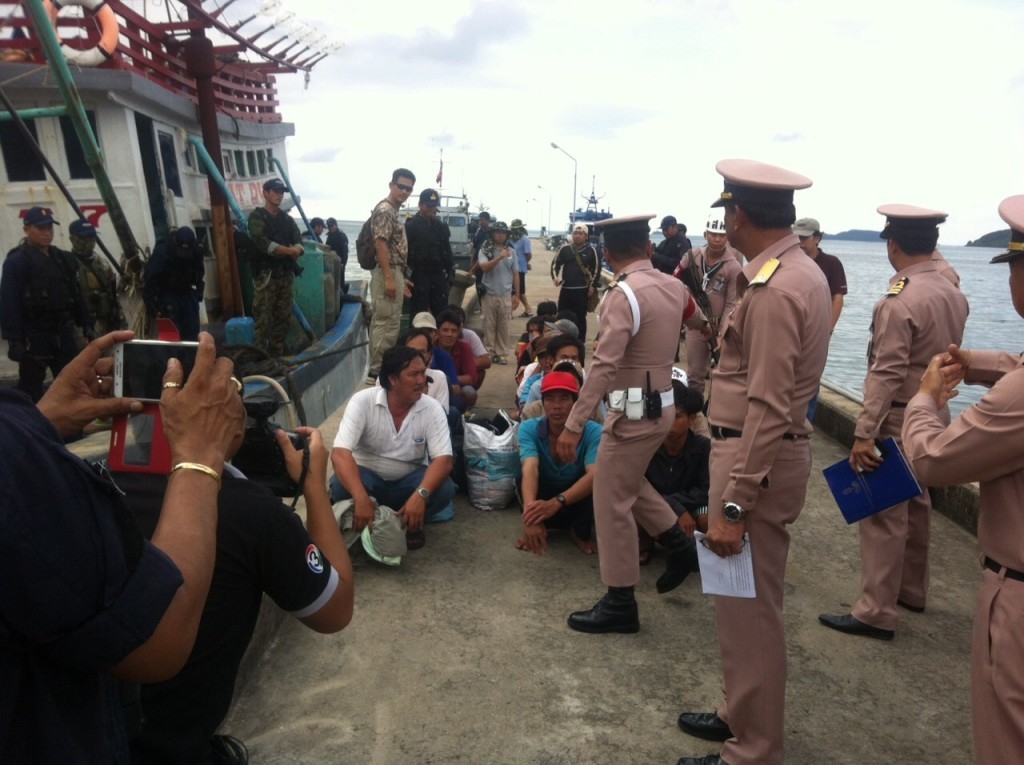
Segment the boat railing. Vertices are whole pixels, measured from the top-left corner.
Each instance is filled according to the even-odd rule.
[[[101,67],[133,72],[168,90],[197,103],[196,81],[189,75],[181,39],[174,36],[206,28],[201,20],[154,23],[119,0],[109,0],[109,4],[120,19],[118,53]],[[213,82],[218,109],[221,113],[245,121],[264,123],[278,123],[283,120],[278,111],[279,102],[274,72],[291,71],[271,63],[252,63],[239,58],[245,46],[229,44],[216,47],[218,66]],[[24,15],[12,13],[19,3],[0,2],[0,60],[44,63],[45,59],[31,23]],[[79,47],[91,47],[99,40],[99,26],[92,17],[61,15],[57,22],[60,37],[67,37],[61,30],[78,30],[85,33],[84,42],[75,44]]]

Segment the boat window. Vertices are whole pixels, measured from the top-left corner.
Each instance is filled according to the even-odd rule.
[[[263,150],[257,151],[258,167],[258,172],[260,176],[266,175],[267,171],[267,153]]]
[[[0,146],[9,182],[45,180],[44,166],[32,148],[22,135],[16,124],[11,121],[1,121],[0,126]],[[34,119],[24,120],[32,136],[38,141],[38,135]]]
[[[223,174],[225,178],[231,178],[234,174],[231,152],[225,151],[222,154],[222,162]]]
[[[176,197],[183,197],[183,193],[173,135],[158,130],[159,151],[162,163],[165,186],[173,192]]]
[[[70,177],[74,179],[93,179],[93,174],[88,164],[84,150],[75,130],[72,118],[63,115],[59,120],[65,152],[67,159]],[[86,116],[94,136],[99,141],[94,111],[87,111]]]
[[[246,152],[246,157],[248,169],[248,173],[251,178],[257,175],[256,163],[255,156],[255,152],[251,150]]]
[[[244,160],[244,153],[240,150],[234,150],[235,164],[235,171],[239,177],[246,177],[246,168]]]
[[[467,227],[467,218],[463,215],[447,215],[445,218],[445,222],[451,227]]]

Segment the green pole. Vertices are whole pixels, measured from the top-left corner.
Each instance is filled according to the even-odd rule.
[[[25,0],[24,7],[32,22],[78,137],[100,193],[106,205],[126,259],[126,264],[133,273],[141,275],[142,264],[138,257],[139,247],[121,207],[103,162],[102,154],[87,118],[85,111],[67,63],[60,49],[59,41],[40,0]]]

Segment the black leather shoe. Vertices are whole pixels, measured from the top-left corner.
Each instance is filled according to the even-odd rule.
[[[678,760],[677,765],[729,765],[719,755],[709,755],[708,756],[697,758],[689,757],[685,757]]]
[[[675,523],[669,530],[659,535],[657,539],[668,551],[665,571],[656,582],[657,592],[664,594],[678,587],[687,577],[691,572],[699,570],[696,547],[694,540],[687,536]]]
[[[594,634],[603,633],[635,633],[639,631],[638,607],[635,600],[631,598],[629,602],[615,602],[607,595],[596,603],[591,610],[572,613],[568,619],[568,626],[575,631]]]
[[[894,636],[894,630],[881,629],[867,624],[857,619],[850,614],[831,615],[823,614],[818,616],[820,624],[843,633],[868,637],[883,640],[892,640]]]
[[[897,600],[897,605],[905,609],[914,613],[925,613],[925,606],[920,606],[912,605],[900,599]]]
[[[723,742],[733,737],[733,733],[727,724],[715,712],[703,713],[689,713],[685,712],[679,715],[678,722],[679,728],[689,735],[706,740]]]

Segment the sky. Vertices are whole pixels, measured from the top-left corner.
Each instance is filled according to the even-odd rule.
[[[392,169],[408,166],[417,176],[416,191],[433,186],[443,148],[445,193],[466,193],[474,210],[484,207],[506,221],[519,216],[533,229],[564,230],[576,186],[576,206],[592,190],[615,215],[675,215],[695,233],[703,229],[708,207],[722,189],[715,165],[722,158],[748,158],[775,164],[811,177],[814,186],[796,194],[797,215],[818,218],[825,233],[854,228],[881,229],[877,206],[898,201],[948,212],[939,242],[955,246],[1004,226],[995,210],[1003,197],[1024,192],[1024,64],[1019,41],[1024,28],[1024,4],[1014,0],[865,0],[829,3],[809,0],[644,0],[589,2],[562,0],[447,0],[440,2],[317,0],[281,0],[283,6],[345,47],[316,66],[306,84],[302,73],[278,77],[282,113],[297,131],[287,144],[289,172],[307,214],[361,220],[386,193]],[[238,0],[228,14],[241,17],[257,0]]]

